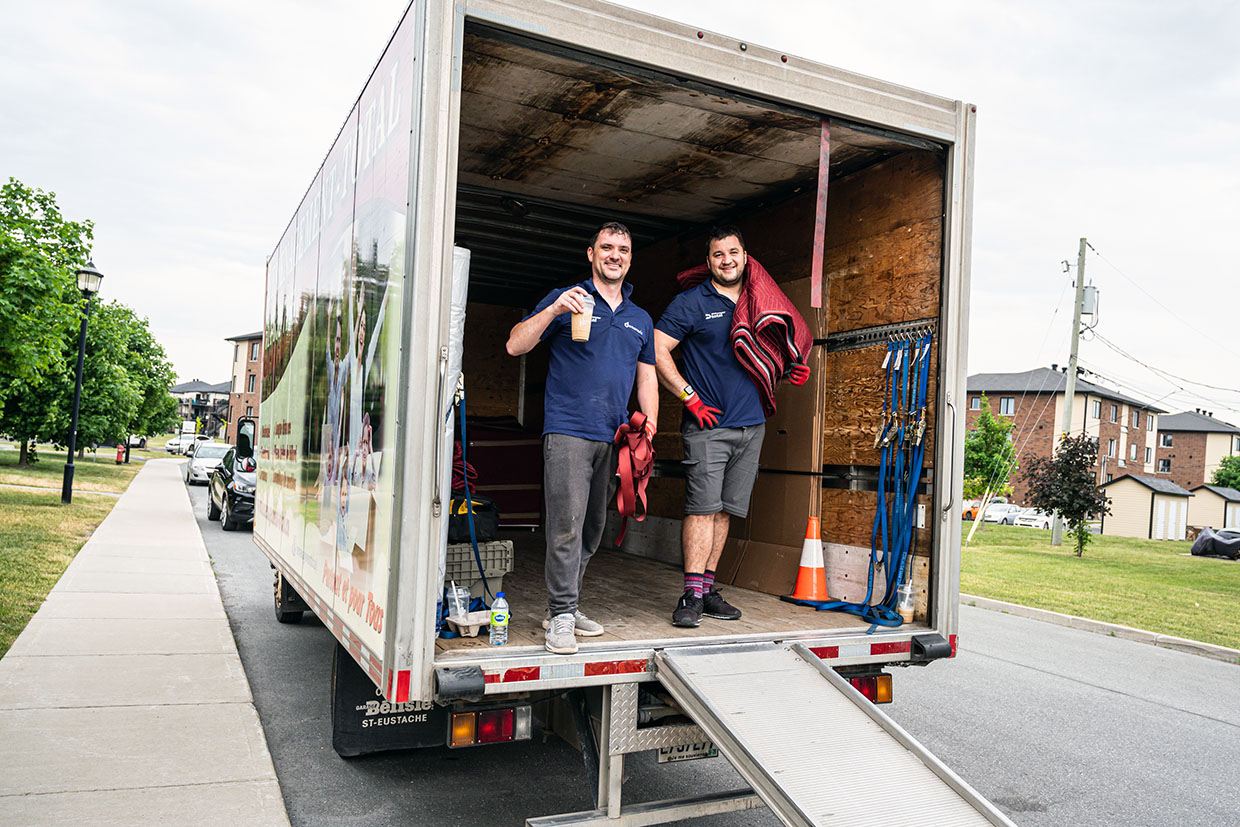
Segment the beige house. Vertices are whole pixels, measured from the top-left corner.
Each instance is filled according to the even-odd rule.
[[[1203,484],[1192,489],[1193,498],[1190,502],[1188,521],[1192,526],[1220,529],[1226,527],[1240,527],[1240,491],[1227,487]]]
[[[1107,493],[1112,513],[1103,517],[1101,531],[1102,535],[1135,537],[1152,539],[1185,540],[1188,521],[1189,504],[1194,495],[1183,488],[1164,479],[1134,475],[1126,475],[1098,487]]]

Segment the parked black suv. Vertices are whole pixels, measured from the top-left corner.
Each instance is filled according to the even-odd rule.
[[[229,449],[217,467],[213,470],[209,479],[207,518],[212,521],[220,520],[224,531],[231,531],[244,525],[252,523],[254,514],[254,495],[256,484],[256,465],[253,457],[240,454],[235,446]]]

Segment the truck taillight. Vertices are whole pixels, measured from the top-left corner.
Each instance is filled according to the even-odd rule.
[[[531,706],[521,705],[513,707],[475,711],[454,712],[451,718],[451,728],[449,747],[462,747],[522,740],[528,740],[531,736]]]
[[[891,675],[887,674],[853,677],[849,679],[850,684],[872,703],[883,704],[892,702],[892,688]]]

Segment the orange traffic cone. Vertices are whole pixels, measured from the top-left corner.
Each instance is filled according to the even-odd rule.
[[[820,535],[819,517],[810,516],[808,522],[798,573],[792,599],[817,602],[830,600],[826,581],[823,550]]]

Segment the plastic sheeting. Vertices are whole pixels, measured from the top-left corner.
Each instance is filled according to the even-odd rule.
[[[437,470],[443,508],[441,515],[438,548],[438,583],[442,583],[446,572],[446,551],[449,520],[447,512],[450,501],[454,432],[453,418],[456,414],[454,401],[458,388],[463,387],[462,367],[464,346],[463,341],[469,278],[470,250],[454,246],[448,338],[448,356],[439,409],[443,412],[439,428],[440,449],[438,453],[441,465]],[[438,599],[442,600],[442,588]]]

